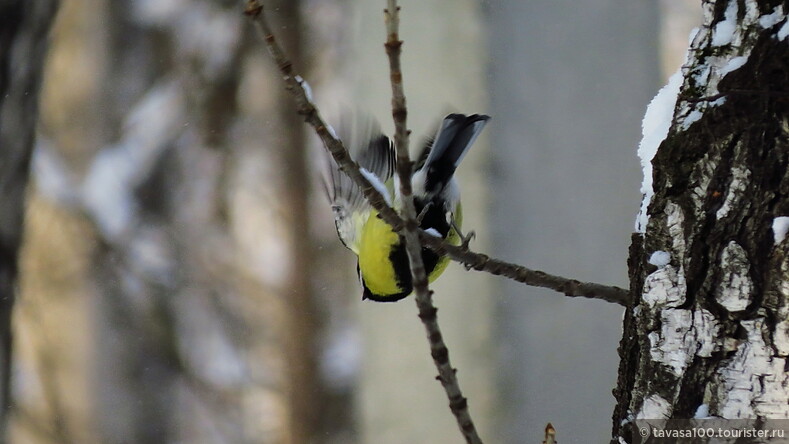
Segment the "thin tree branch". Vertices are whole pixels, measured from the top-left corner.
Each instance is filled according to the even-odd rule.
[[[358,164],[352,159],[343,145],[329,125],[324,122],[311,99],[306,82],[293,72],[292,64],[287,58],[277,42],[263,13],[263,6],[256,0],[248,0],[245,12],[252,19],[263,38],[269,51],[278,67],[288,90],[296,103],[298,113],[304,116],[306,123],[313,127],[341,170],[345,172],[361,189],[366,198],[384,220],[400,233],[406,224],[395,211],[387,205],[384,199],[360,172]],[[626,306],[630,298],[628,291],[620,287],[584,282],[552,275],[492,258],[486,255],[451,245],[420,230],[420,237],[424,245],[440,254],[445,254],[453,260],[462,263],[468,268],[503,276],[530,285],[552,289],[568,296],[578,296],[601,300]]]
[[[556,431],[554,427],[553,427],[551,423],[548,423],[545,428],[545,438],[543,442],[543,444],[557,444],[556,437]]]
[[[570,297],[582,297],[601,300],[612,303],[627,306],[631,298],[628,290],[619,287],[585,282],[554,275],[538,270],[534,270],[515,264],[492,258],[484,254],[474,252],[462,247],[450,244],[421,230],[420,237],[421,243],[440,255],[446,255],[463,264],[468,269],[472,269],[506,277],[531,286],[541,287],[551,289]]]
[[[268,49],[285,81],[286,88],[293,96],[296,102],[298,113],[304,116],[305,122],[312,126],[336,162],[339,168],[353,180],[360,187],[363,194],[370,203],[397,232],[403,228],[403,222],[392,208],[387,205],[383,197],[360,172],[358,164],[351,158],[348,152],[331,127],[321,117],[316,107],[312,102],[306,82],[299,76],[294,74],[292,64],[279,45],[265,17],[263,5],[256,0],[248,0],[245,12],[254,22],[266,43]]]
[[[400,65],[400,57],[402,42],[399,38],[399,7],[396,0],[389,0],[385,12],[387,35],[385,46],[389,61],[392,92],[392,112],[395,128],[394,142],[397,155],[397,171],[399,178],[401,194],[402,213],[405,220],[405,230],[401,232],[405,239],[405,246],[409,260],[415,298],[420,318],[425,328],[433,360],[439,374],[438,378],[447,394],[450,408],[467,443],[478,444],[482,443],[469,412],[467,400],[463,395],[456,375],[457,371],[451,365],[449,353],[437,320],[437,310],[432,302],[432,293],[429,288],[427,276],[421,253],[422,249],[412,191],[411,176],[413,168],[409,155],[406,102],[403,87],[403,78]]]

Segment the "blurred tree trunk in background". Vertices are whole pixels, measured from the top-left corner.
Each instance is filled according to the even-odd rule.
[[[659,20],[657,3],[599,0],[585,2],[542,0],[524,2],[519,0],[491,3],[489,18],[491,70],[490,80],[495,131],[491,179],[492,189],[493,255],[549,272],[581,279],[625,286],[627,247],[639,199],[640,176],[636,151],[642,114],[660,81],[657,41]],[[499,346],[499,392],[502,397],[497,441],[505,443],[540,442],[547,421],[556,426],[559,442],[603,442],[608,439],[607,412],[614,402],[611,392],[616,380],[616,344],[620,336],[622,308],[598,301],[563,298],[555,292],[501,280],[497,292],[497,342]]]
[[[278,148],[281,152],[281,166],[284,172],[280,199],[285,203],[283,221],[286,225],[290,252],[288,256],[287,272],[281,294],[285,310],[283,345],[287,370],[285,385],[289,406],[287,428],[290,444],[307,444],[318,439],[320,413],[326,406],[322,399],[322,390],[317,371],[317,351],[316,337],[320,327],[317,323],[317,310],[312,289],[314,251],[310,231],[310,223],[313,217],[308,205],[312,172],[307,161],[306,127],[301,116],[297,113],[290,94],[279,84],[276,111],[280,129],[286,136]],[[273,16],[280,24],[278,38],[284,45],[290,59],[304,78],[310,78],[310,64],[304,56],[303,46],[305,27],[302,20],[301,1],[282,0],[270,2],[267,6],[273,11]],[[263,45],[259,44],[259,49],[263,51]]]
[[[652,197],[644,234],[634,234],[630,260],[631,290],[635,298],[625,315],[612,442],[640,441],[633,419],[691,418],[697,415],[725,418],[782,419],[789,417],[789,374],[786,367],[789,354],[789,243],[785,237],[789,221],[789,50],[786,42],[788,26],[784,2],[764,0],[747,3],[747,10],[736,0],[705,2],[704,24],[693,36],[686,65],[657,96],[645,119],[645,145],[654,141]]]
[[[212,260],[225,261],[218,255],[232,253],[233,245],[228,235],[227,182],[233,150],[228,135],[235,117],[243,23],[236,4],[194,1],[184,5],[110,2],[107,9],[108,39],[105,95],[98,100],[106,105],[107,122],[114,141],[92,159],[84,184],[85,202],[96,223],[102,241],[94,252],[93,266],[96,290],[99,294],[97,379],[99,424],[103,442],[161,442],[200,439],[218,442],[245,442],[238,385],[243,383],[238,352],[232,339],[233,326],[222,321],[226,305],[237,297],[229,276],[218,273]],[[216,256],[207,255],[206,249],[216,249]]]
[[[34,161],[37,187],[30,213],[32,235],[25,246],[24,315],[17,321],[25,354],[17,396],[24,409],[16,422],[18,437],[26,442],[84,442],[301,443],[353,430],[350,416],[334,415],[332,423],[322,420],[323,409],[350,410],[348,395],[328,403],[314,338],[319,337],[322,312],[313,306],[313,284],[328,285],[335,277],[313,270],[311,177],[301,122],[282,91],[283,84],[244,16],[241,1],[200,1],[112,2],[94,0],[70,3],[61,19],[46,88],[44,135]],[[298,62],[303,30],[299,2],[283,2],[272,15],[286,32],[281,36]],[[330,221],[331,211],[321,206]]]
[[[11,322],[18,276],[18,255],[23,236],[23,226],[26,192],[39,108],[39,93],[50,28],[56,13],[58,2],[54,0],[31,2],[23,0],[2,0],[0,4],[0,441],[5,442],[9,409],[11,405],[12,333]]]

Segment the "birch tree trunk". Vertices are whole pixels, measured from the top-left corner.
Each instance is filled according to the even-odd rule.
[[[57,7],[57,1],[26,2],[22,1],[5,0],[0,3],[0,442],[5,442],[7,415],[10,402],[11,345],[12,341],[11,318],[16,289],[18,266],[18,254],[23,232],[24,203],[38,111],[38,98],[49,30]]]
[[[787,39],[789,28],[783,2],[763,0],[719,0],[704,2],[704,25],[694,33],[685,66],[654,99],[644,120],[644,138],[639,149],[645,169],[645,201],[631,248],[629,264],[633,304],[626,310],[613,424],[614,442],[634,442],[633,419],[691,418],[698,414],[726,418],[789,418],[789,375],[786,370],[789,339],[789,242],[784,239],[789,212],[789,45]]]

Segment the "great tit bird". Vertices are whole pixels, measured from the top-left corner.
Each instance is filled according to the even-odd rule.
[[[393,302],[403,299],[412,292],[412,278],[402,236],[395,232],[378,214],[365,199],[359,187],[332,162],[327,177],[327,190],[334,214],[338,235],[344,245],[358,256],[357,270],[363,289],[362,298],[380,302]],[[454,177],[455,170],[490,118],[485,115],[448,114],[443,120],[435,136],[428,139],[415,163],[412,179],[414,202],[420,228],[455,245],[461,242],[462,211],[459,186]],[[340,136],[351,154],[360,165],[362,173],[397,211],[401,206],[399,185],[395,172],[395,154],[393,144],[381,131],[377,123],[370,118],[358,119],[351,125],[340,125]],[[429,281],[433,282],[447,267],[449,260],[426,248],[422,248],[422,257]]]

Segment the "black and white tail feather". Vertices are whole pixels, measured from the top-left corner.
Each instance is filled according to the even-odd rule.
[[[449,114],[443,120],[434,137],[428,140],[421,155],[418,157],[412,181],[414,193],[417,197],[431,198],[445,191],[452,180],[456,169],[490,118],[486,115],[473,114],[468,116],[461,114]]]

